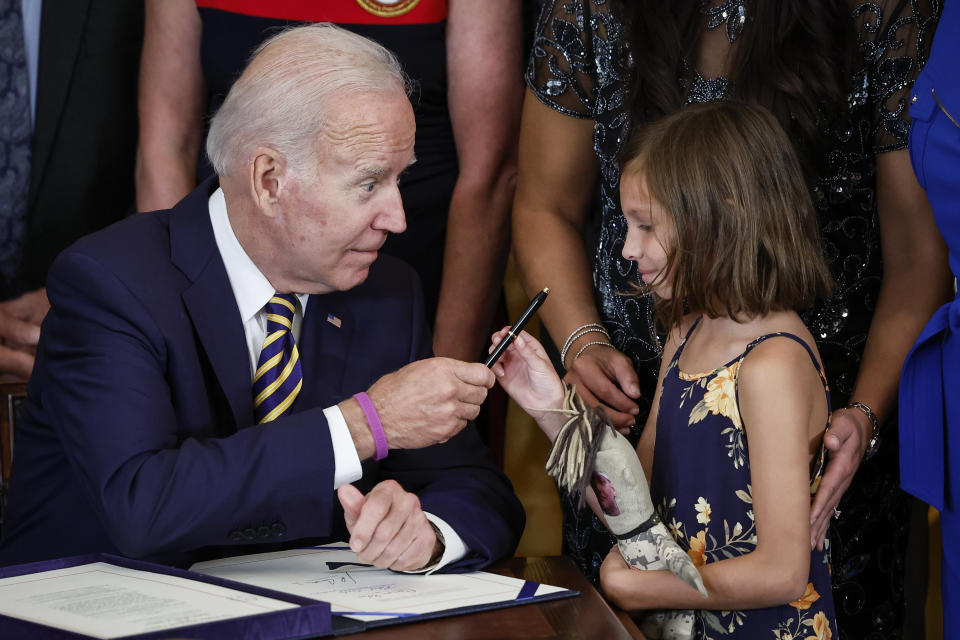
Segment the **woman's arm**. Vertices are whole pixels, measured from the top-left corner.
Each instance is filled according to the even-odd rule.
[[[930,206],[911,168],[908,151],[900,150],[879,155],[877,159],[877,192],[883,266],[883,278],[863,357],[851,399],[863,403],[872,409],[881,422],[891,414],[895,400],[902,366],[907,354],[935,310],[953,297],[953,279],[948,266],[946,246],[936,227]],[[830,431],[824,440],[830,452],[830,461],[811,509],[811,544],[822,546],[830,518],[843,493],[850,484],[873,434],[871,422],[863,412],[853,409],[839,408],[834,412]],[[896,433],[885,433],[884,438],[896,438]]]
[[[513,0],[450,0],[447,26],[448,102],[458,156],[459,172],[450,202],[442,278],[434,330],[434,353],[471,362],[482,352],[500,292],[509,245],[510,214],[517,174],[516,148],[523,91],[522,72],[522,25],[521,4]]]
[[[804,593],[808,580],[810,556],[808,515],[809,511],[809,467],[812,439],[818,440],[826,420],[826,402],[822,385],[806,351],[793,341],[773,340],[757,346],[741,367],[738,376],[740,413],[747,435],[757,545],[753,553],[705,564],[699,568],[709,595],[706,599],[695,590],[667,571],[637,571],[615,557],[608,557],[601,569],[601,584],[608,598],[620,607],[630,610],[667,608],[745,609],[779,605],[799,599]]]
[[[513,241],[514,253],[524,287],[531,296],[545,286],[551,287],[551,295],[539,312],[550,333],[561,344],[577,327],[601,321],[595,305],[590,266],[584,248],[582,229],[591,201],[599,169],[592,145],[593,121],[564,115],[543,104],[528,90],[524,101],[519,150],[519,175],[513,213]],[[638,379],[629,358],[614,349],[595,346],[588,348],[574,361],[574,356],[587,342],[606,341],[600,333],[590,333],[575,341],[565,360],[568,382],[576,385],[582,397],[590,404],[605,403],[614,426],[620,427],[632,425],[639,408],[632,399],[640,395]]]
[[[204,85],[200,56],[201,22],[194,0],[145,0],[145,30],[139,82],[139,141],[135,172],[137,209],[143,211],[169,208],[195,187],[196,167],[203,135]]]

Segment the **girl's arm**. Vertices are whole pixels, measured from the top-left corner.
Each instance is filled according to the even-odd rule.
[[[552,444],[556,440],[560,429],[569,417],[556,411],[562,408],[564,396],[562,384],[541,344],[523,330],[492,369],[502,387],[518,405],[534,419]],[[660,384],[654,399],[654,405],[637,448],[649,484],[653,455],[653,446]],[[661,366],[660,380],[679,343],[677,331],[672,331],[668,337],[665,347],[665,357]],[[604,516],[592,488],[588,488],[584,499],[598,517],[604,522]],[[493,335],[491,350],[507,335],[507,327]]]
[[[567,416],[554,411],[561,408],[564,396],[562,386],[541,344],[523,330],[492,369],[504,389],[517,404],[534,419],[550,441],[554,442]],[[686,319],[678,329],[672,330],[667,337],[656,392],[646,425],[638,443],[637,451],[649,485],[653,459],[653,452],[661,386],[665,372],[691,321]],[[599,519],[605,522],[603,513],[592,488],[588,488],[585,499]],[[507,335],[507,327],[493,335],[491,350]]]
[[[738,376],[740,413],[747,435],[757,546],[753,552],[739,557],[707,563],[699,568],[709,595],[706,599],[668,571],[639,571],[630,567],[611,552],[601,568],[601,585],[610,601],[627,610],[692,608],[727,610],[756,608],[786,604],[803,596],[808,581],[810,556],[809,531],[809,463],[826,421],[826,402],[823,387],[806,351],[792,340],[768,340],[755,348],[741,366]]]

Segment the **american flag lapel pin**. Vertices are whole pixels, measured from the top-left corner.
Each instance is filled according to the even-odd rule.
[[[341,328],[342,322],[339,317],[329,313],[326,318],[326,321],[332,325],[337,328]]]

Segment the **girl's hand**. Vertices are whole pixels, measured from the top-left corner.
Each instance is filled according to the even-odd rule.
[[[619,551],[619,547],[615,544],[608,553],[599,570],[600,587],[608,601],[623,609],[627,608],[622,596],[625,592],[625,588],[635,577],[635,569],[626,562]]]
[[[502,387],[515,402],[535,420],[552,442],[565,419],[564,415],[544,410],[553,410],[562,408],[564,393],[563,386],[541,344],[527,332],[522,331],[494,365],[492,369]],[[492,335],[491,351],[507,336],[508,326]]]

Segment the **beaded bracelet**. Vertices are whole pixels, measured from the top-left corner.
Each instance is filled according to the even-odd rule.
[[[599,341],[593,341],[587,343],[581,347],[576,354],[571,362],[571,364],[576,361],[585,350],[591,346],[600,345],[615,349],[617,348],[609,342]]]
[[[561,351],[561,359],[563,359],[575,340],[591,332],[599,332],[606,333],[605,327],[598,323],[588,323],[575,329],[570,333],[565,342]]]
[[[610,340],[610,337],[606,329],[600,323],[588,323],[577,328],[567,338],[561,351],[560,358],[562,364],[566,368],[565,357],[575,341],[581,337],[590,333],[601,333]]]

